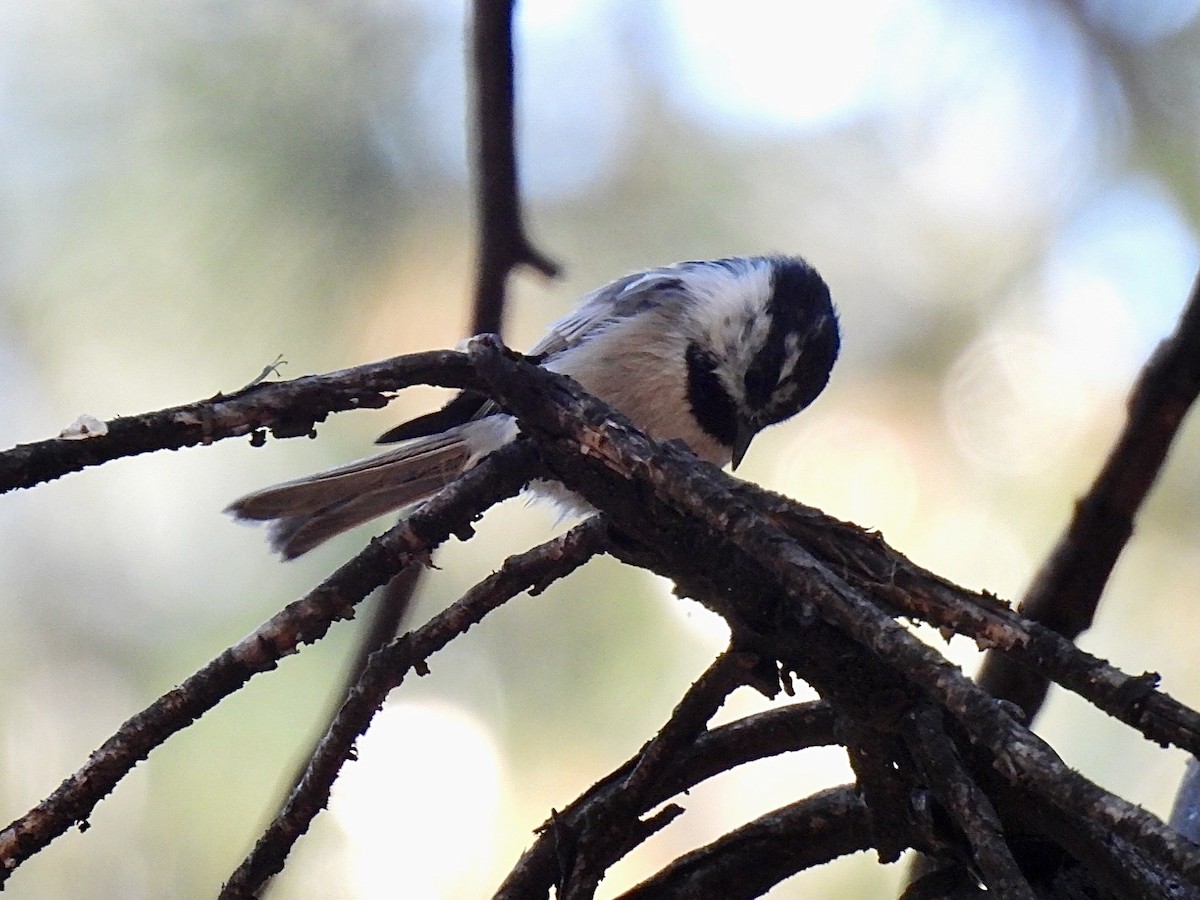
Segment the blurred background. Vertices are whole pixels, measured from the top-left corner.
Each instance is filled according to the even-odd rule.
[[[776,0],[528,0],[519,4],[520,148],[531,235],[566,268],[561,281],[516,278],[506,337],[526,347],[584,291],[626,272],[680,259],[774,251],[804,254],[827,278],[843,316],[845,349],[828,390],[806,414],[761,436],[739,474],[873,529],[917,562],[967,586],[1018,598],[1117,433],[1130,380],[1179,312],[1200,259],[1200,1],[862,0],[840,4]],[[473,256],[462,3],[448,0],[10,2],[0,17],[0,446],[51,437],[82,412],[109,419],[238,389],[282,352],[285,378],[455,343],[466,328]],[[650,576],[600,560],[541,597],[511,602],[396,693],[272,894],[275,898],[462,898],[489,895],[546,816],[637,750],[726,640],[720,621]],[[125,719],[305,591],[363,544],[363,530],[287,566],[271,558],[261,533],[222,516],[224,504],[251,489],[366,454],[375,435],[443,398],[419,388],[383,411],[340,416],[320,428],[320,441],[233,442],[116,462],[0,499],[0,818],[7,823],[44,797]],[[357,624],[346,622],[162,747],[97,808],[87,834],[69,833],[12,876],[8,897],[211,897],[255,839],[334,700]],[[1192,418],[1083,644],[1133,674],[1155,669],[1178,699],[1200,705],[1200,662],[1193,625],[1200,578],[1200,430]],[[850,778],[839,752],[808,751],[717,780],[685,797],[686,814],[609,874],[609,898],[676,855],[795,797]],[[1183,761],[1058,691],[1039,726],[1068,763],[1114,791],[1165,816]],[[416,615],[423,620],[515,552],[555,532],[551,513],[516,500],[487,515],[476,540],[447,547],[424,586]],[[863,854],[781,884],[776,898],[889,896],[903,872]],[[743,689],[723,709],[722,720],[764,707],[765,701]],[[976,650],[959,638],[948,651],[970,671]]]

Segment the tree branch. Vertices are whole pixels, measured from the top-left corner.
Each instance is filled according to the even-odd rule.
[[[611,801],[588,817],[584,832],[573,834],[569,868],[561,874],[557,893],[565,900],[586,900],[592,896],[608,868],[652,834],[638,818],[650,806],[648,799],[666,772],[699,735],[730,693],[745,681],[758,656],[731,650],[723,652],[687,691],[667,722],[641,751],[619,791],[613,794]],[[565,826],[557,819],[554,826],[559,842],[563,840]]]
[[[911,711],[904,734],[909,749],[926,784],[969,844],[973,860],[989,889],[1014,900],[1034,900],[1034,892],[1022,873],[1005,840],[1003,826],[990,800],[963,763],[952,741],[946,733],[939,710],[928,706]]]
[[[636,814],[640,814],[714,776],[753,761],[788,752],[834,743],[834,716],[828,704],[819,702],[791,705],[753,715],[701,734],[665,768],[648,793],[642,796]],[[627,779],[641,758],[641,752],[615,770],[540,827],[538,840],[525,852],[496,893],[495,900],[542,900],[562,878],[560,867],[563,854],[594,821],[605,821],[612,806],[623,804],[621,795]]]
[[[332,574],[313,591],[294,602],[123,725],[84,764],[43,802],[0,832],[0,886],[15,868],[74,824],[85,824],[93,809],[133,767],[170,736],[184,728],[243,685],[255,674],[275,668],[282,658],[323,637],[333,622],[353,616],[356,603],[407,565],[424,561],[435,548],[453,534],[465,539],[471,532],[470,522],[490,505],[518,492],[535,473],[534,457],[528,446],[512,445],[489,458],[441,491]]]
[[[752,498],[764,492],[741,486],[674,445],[655,446],[618,415],[558,377],[508,357],[486,339],[478,339],[468,353],[493,394],[520,417],[523,428],[536,438],[548,468],[617,523],[627,541],[614,543],[614,553],[623,558],[654,557],[657,570],[724,615],[738,637],[801,674],[841,710],[870,723],[873,713],[869,685],[847,685],[847,659],[854,658],[855,676],[873,671],[877,660],[886,670],[878,673],[878,684],[885,694],[890,674],[896,714],[927,697],[952,715],[975,744],[989,748],[993,766],[1008,781],[1063,812],[1093,819],[1133,842],[1156,861],[1187,880],[1200,879],[1200,852],[1154,817],[1097,787],[1065,766],[1047,746],[941,656],[912,636],[865,593],[837,574],[845,564],[821,562],[758,509]],[[833,645],[846,658],[822,660]],[[697,558],[696,544],[708,547],[707,557]],[[837,634],[848,636],[854,645],[837,644]],[[822,620],[835,628],[833,633],[820,627]]]
[[[269,878],[281,870],[294,843],[307,830],[313,818],[327,805],[332,786],[343,764],[354,757],[354,743],[366,730],[390,691],[399,685],[411,670],[426,675],[428,658],[504,603],[526,590],[536,595],[557,579],[563,578],[605,548],[604,530],[597,520],[589,519],[564,535],[505,561],[500,570],[481,582],[423,626],[390,642],[372,655],[356,685],[352,688],[314,753],[301,780],[282,809],[245,860],[232,875],[219,896],[225,900],[257,897]]]
[[[895,735],[885,733],[849,716],[839,719],[837,734],[840,741],[846,748],[850,763],[856,777],[858,793],[868,809],[872,842],[881,863],[894,863],[911,844],[913,831],[911,820],[916,805],[913,796],[914,781],[903,772],[895,746]]]
[[[1021,616],[1044,625],[1071,640],[1090,627],[1105,584],[1132,531],[1138,510],[1156,479],[1182,421],[1200,393],[1200,281],[1198,277],[1174,333],[1160,345],[1144,367],[1130,396],[1126,424],[1089,492],[1077,504],[1074,517],[1029,588],[1019,607]],[[1041,707],[1049,684],[1044,677],[993,652],[986,656],[976,680],[989,692],[1019,704],[1031,721]]]
[[[313,436],[315,425],[332,413],[365,408],[383,408],[397,390],[420,383],[459,389],[476,386],[463,354],[450,351],[433,351],[402,356],[321,375],[306,376],[283,382],[260,383],[230,395],[217,394],[212,398],[163,410],[107,421],[107,434],[76,440],[57,438],[17,446],[0,453],[0,493],[33,486],[88,467],[148,452],[209,444],[222,439],[251,435],[253,443],[263,443],[267,431],[277,438]]]
[[[526,262],[549,276],[557,273],[557,267],[531,246],[525,235],[520,201],[515,145],[515,97],[512,30],[513,1],[478,0],[474,10],[473,70],[476,94],[475,137],[478,214],[478,245],[473,310],[469,333],[502,333],[508,275],[514,267]],[[361,678],[368,657],[397,634],[406,616],[424,569],[410,568],[384,586],[372,610],[369,626],[361,632],[355,657],[345,677],[345,693]]]
[[[773,812],[731,832],[711,844],[677,859],[670,866],[621,896],[621,900],[706,900],[717,897],[727,900],[752,900],[794,873],[870,847],[870,823],[866,807],[851,785],[827,790]]]
[[[475,93],[474,119],[477,124],[476,157],[479,245],[472,333],[500,333],[507,276],[515,267],[526,264],[550,278],[558,274],[558,266],[534,247],[528,239],[521,212],[516,154],[513,40],[513,15],[515,0],[475,0],[471,38]]]
[[[818,511],[761,491],[743,502],[756,502],[761,514],[776,522],[805,547],[809,547],[851,583],[897,614],[912,616],[944,630],[968,636],[1073,691],[1113,717],[1139,730],[1145,737],[1160,743],[1171,743],[1195,753],[1200,752],[1200,715],[1156,688],[1158,677],[1150,673],[1132,677],[1077,647],[1049,628],[1027,621],[993,596],[967,591],[916,565],[888,546],[876,535],[833,519]]]

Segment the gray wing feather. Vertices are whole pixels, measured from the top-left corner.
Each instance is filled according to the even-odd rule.
[[[612,282],[582,299],[578,307],[552,325],[547,334],[531,351],[529,355],[552,357],[600,334],[617,322],[672,301],[686,300],[688,296],[680,276],[681,265],[630,275]]]

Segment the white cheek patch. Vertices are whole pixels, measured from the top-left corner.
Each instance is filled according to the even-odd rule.
[[[721,335],[713,337],[712,345],[723,349],[724,359],[729,361],[731,370],[744,372],[764,345],[770,332],[772,317],[767,313],[755,315],[747,309],[739,329],[724,329]]]
[[[704,329],[703,336],[709,348],[728,357],[740,353],[748,346],[761,347],[771,320],[755,313],[763,313],[772,289],[772,268],[763,261],[740,260],[729,266],[711,266],[679,273],[689,293],[697,300],[695,308],[706,310],[704,315],[695,317],[696,324]]]
[[[748,304],[738,315],[722,319],[707,335],[708,343],[719,356],[715,372],[730,397],[738,404],[743,403],[745,398],[744,376],[769,335],[772,319],[769,313],[755,314]]]

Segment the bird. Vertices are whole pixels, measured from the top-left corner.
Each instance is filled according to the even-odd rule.
[[[538,364],[576,380],[586,391],[610,404],[655,440],[681,440],[695,455],[719,467],[740,465],[753,438],[764,428],[786,420],[811,404],[827,385],[842,342],[838,319],[827,284],[809,263],[795,255],[764,255],[681,262],[624,276],[584,296],[574,310],[553,324],[528,355]],[[397,445],[374,456],[250,493],[226,508],[237,520],[270,521],[269,543],[286,559],[297,557],[345,530],[421,502],[519,434],[517,421],[482,394],[464,390],[442,408],[385,432],[376,443]],[[562,493],[534,484],[533,489],[561,500]]]

